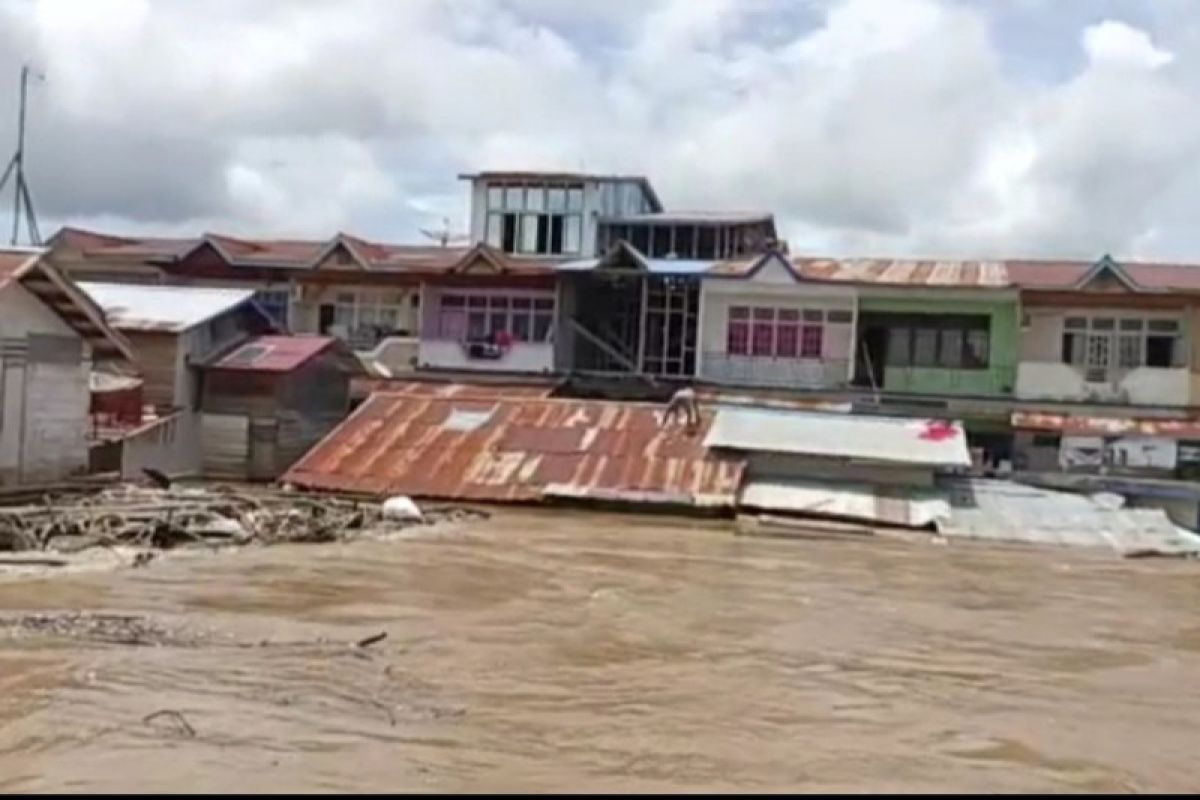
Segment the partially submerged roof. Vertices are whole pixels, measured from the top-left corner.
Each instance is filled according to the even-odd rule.
[[[950,482],[951,514],[936,521],[937,530],[945,536],[1040,545],[1070,545],[1111,549],[1122,554],[1200,552],[1200,537],[1178,528],[1161,509],[1137,508],[1115,508],[1085,495],[1049,490],[1002,480],[963,479]]]
[[[917,528],[923,528],[949,515],[950,507],[947,492],[936,489],[878,485],[854,482],[832,482],[797,479],[750,478],[742,490],[738,506],[760,511]]]
[[[267,335],[256,337],[240,345],[230,352],[221,356],[207,366],[213,369],[252,372],[280,373],[293,371],[321,353],[339,345],[340,341],[334,337],[310,335]]]
[[[0,249],[0,292],[13,285],[19,285],[34,295],[91,346],[93,361],[117,360],[133,363],[135,358],[127,341],[109,324],[100,308],[75,284],[63,276],[46,261],[43,249]]]
[[[932,467],[966,467],[972,464],[963,428],[957,423],[938,420],[920,420],[843,414],[742,408],[721,408],[705,440],[705,446],[744,452],[778,453]]]
[[[254,290],[238,289],[137,285],[93,282],[81,282],[79,286],[103,311],[110,324],[120,330],[180,333],[252,301]]]
[[[412,397],[378,392],[288,471],[283,480],[301,487],[378,495],[400,493],[424,498],[487,501],[533,501],[559,497],[622,501],[663,502],[702,506],[731,506],[745,467],[742,459],[708,452],[702,444],[703,431],[690,437],[678,427],[661,428],[661,406],[606,402],[541,399]]]

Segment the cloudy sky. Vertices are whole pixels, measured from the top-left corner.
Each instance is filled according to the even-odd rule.
[[[465,225],[466,195],[457,173],[486,168],[557,168],[648,174],[670,208],[771,209],[795,252],[862,254],[1134,256],[1200,259],[1200,1],[1166,0],[0,0],[0,154],[14,141],[18,65],[31,61],[46,77],[31,88],[29,174],[44,233],[65,222],[123,232],[227,231],[247,235],[329,235],[340,229],[396,241],[418,241],[420,226]]]

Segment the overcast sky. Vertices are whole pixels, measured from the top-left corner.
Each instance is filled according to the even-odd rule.
[[[848,255],[1034,255],[1156,257],[1200,261],[1200,3],[1192,0],[109,0],[0,0],[0,155],[14,142],[17,72],[26,60],[46,75],[30,92],[29,175],[44,233],[66,222],[120,232],[226,231],[248,235],[328,236],[339,229],[393,241],[418,241],[420,226],[466,226],[466,193],[457,173],[486,168],[559,168],[648,174],[669,207],[773,210],[794,252]]]

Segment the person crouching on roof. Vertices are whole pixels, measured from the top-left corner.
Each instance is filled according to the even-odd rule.
[[[678,417],[682,416],[687,432],[692,433],[697,429],[700,423],[700,412],[694,389],[690,387],[684,387],[677,390],[669,400],[662,422],[663,427],[667,427]]]

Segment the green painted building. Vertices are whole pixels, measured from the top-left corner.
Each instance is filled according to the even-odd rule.
[[[873,292],[868,289],[859,294],[855,383],[861,387],[888,392],[928,395],[973,396],[1011,396],[1015,384],[1020,314],[1017,293],[1006,291],[965,293],[948,290],[906,290],[907,298],[895,292]]]

